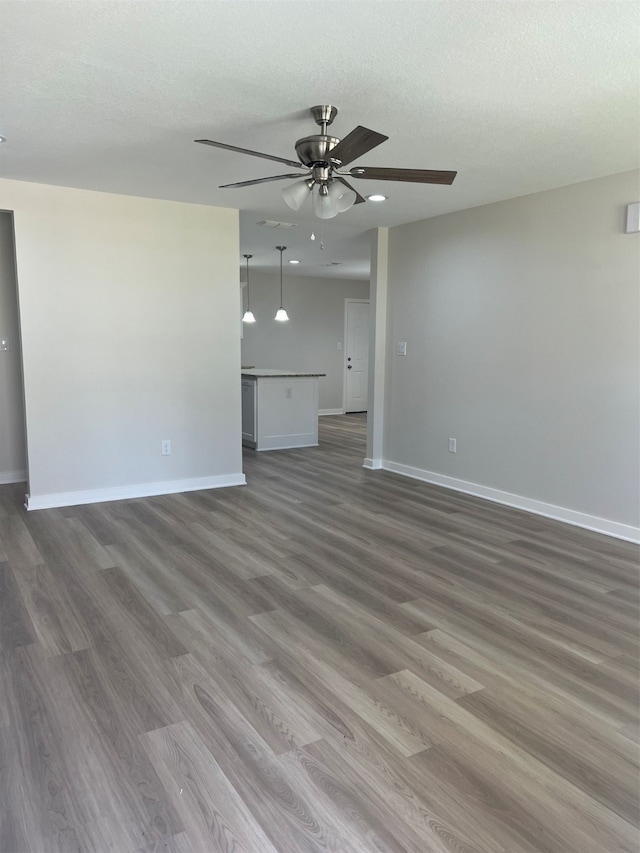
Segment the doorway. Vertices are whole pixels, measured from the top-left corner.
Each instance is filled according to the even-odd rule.
[[[368,411],[369,342],[370,304],[369,300],[348,298],[345,301],[345,336],[344,407],[345,414]]]

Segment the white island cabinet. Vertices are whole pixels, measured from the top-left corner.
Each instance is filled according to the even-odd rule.
[[[242,370],[242,444],[258,451],[313,446],[318,445],[318,378],[326,374],[270,369]]]

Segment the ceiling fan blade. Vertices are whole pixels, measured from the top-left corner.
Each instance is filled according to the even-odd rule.
[[[389,138],[389,137],[366,128],[362,126],[357,126],[332,149],[329,156],[333,159],[339,160],[342,166],[347,164],[365,154]]]
[[[356,189],[343,178],[341,177],[337,177],[336,180],[340,181],[344,185],[351,190],[356,194],[356,200],[354,204],[364,203],[366,200],[363,196],[358,193]]]
[[[409,169],[363,167],[355,167],[350,170],[350,175],[354,178],[396,181],[451,185],[457,175],[457,171],[445,171]]]
[[[220,188],[235,188],[248,186],[286,179],[297,179],[301,177],[297,172],[292,174],[289,174],[273,176],[263,178],[233,183],[225,185],[220,185]]]
[[[194,140],[197,143],[204,144],[223,149],[258,157],[286,164],[290,166],[304,169],[308,168],[299,162],[251,150],[223,143],[204,139]]]

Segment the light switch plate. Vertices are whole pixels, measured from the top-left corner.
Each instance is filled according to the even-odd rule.
[[[627,205],[626,229],[626,233],[636,233],[640,232],[640,203],[632,203]]]
[[[396,342],[396,356],[406,356],[407,352],[407,342]]]

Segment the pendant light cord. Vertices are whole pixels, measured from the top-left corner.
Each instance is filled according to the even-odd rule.
[[[251,254],[245,254],[243,255],[246,260],[246,276],[247,282],[246,280],[247,288],[247,311],[250,311],[250,299],[249,276],[249,259],[253,257]]]
[[[280,308],[283,308],[283,253],[286,249],[286,246],[276,246],[280,253]]]
[[[289,320],[289,318],[283,304],[283,253],[286,249],[286,246],[276,246],[276,248],[280,253],[280,306],[277,311],[274,319],[280,322],[285,322]]]

